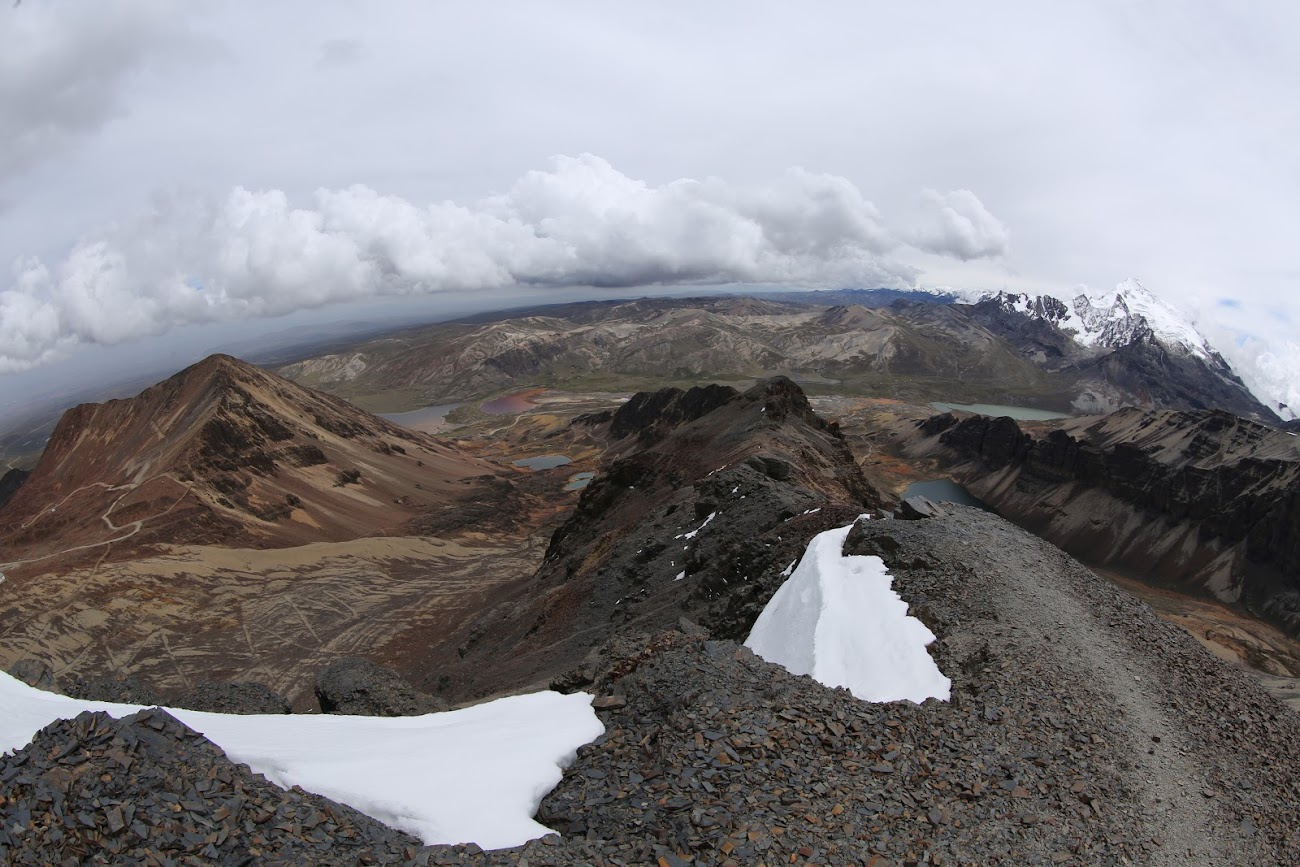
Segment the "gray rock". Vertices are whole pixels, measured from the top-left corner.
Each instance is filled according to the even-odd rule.
[[[904,520],[918,520],[942,516],[946,514],[944,510],[927,498],[922,496],[905,498],[900,504],[896,513],[898,517]]]
[[[362,657],[346,657],[335,662],[319,673],[316,680],[315,691],[322,711],[326,713],[371,716],[399,716],[418,715],[447,709],[446,703],[437,697],[418,691],[396,671],[378,665]]]
[[[783,459],[768,455],[757,455],[747,459],[746,464],[775,480],[782,481],[789,479],[792,472],[791,464]]]
[[[228,758],[220,748],[160,709],[147,709],[117,721],[104,713],[85,712],[70,720],[57,720],[36,734],[29,746],[0,758],[0,865],[91,864],[302,864],[339,865],[412,863],[419,841],[350,808],[296,787],[284,789]]]
[[[171,702],[173,706],[208,712],[240,714],[286,714],[291,712],[291,706],[286,698],[260,683],[248,681],[218,682],[205,681],[199,683],[189,692]]]
[[[17,660],[9,669],[8,673],[15,678],[37,689],[54,692],[58,692],[58,686],[52,670],[49,665],[39,660],[28,658]]]
[[[136,676],[117,677],[105,676],[84,677],[74,676],[64,690],[65,694],[78,699],[144,705],[159,705],[163,703],[161,697]]]

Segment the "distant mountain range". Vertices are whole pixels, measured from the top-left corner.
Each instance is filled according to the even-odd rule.
[[[1274,425],[1282,419],[1253,396],[1228,364],[1195,329],[1133,280],[1100,297],[1080,296],[1068,304],[1054,297],[1001,293],[979,296],[901,290],[842,290],[769,296],[595,302],[535,308],[411,330],[280,368],[285,376],[382,409],[402,409],[469,398],[525,385],[630,391],[652,386],[788,375],[809,389],[898,398],[920,404],[931,400],[1017,404],[1069,413],[1101,414],[1126,406],[1161,409],[1220,409]]]

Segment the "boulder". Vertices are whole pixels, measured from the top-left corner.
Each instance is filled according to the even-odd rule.
[[[263,684],[249,681],[216,682],[203,680],[192,689],[172,702],[173,706],[208,712],[236,714],[286,714],[291,712],[291,706],[287,699]]]
[[[447,704],[437,697],[418,691],[397,672],[360,657],[346,657],[333,663],[319,673],[316,679],[315,690],[322,712],[339,714],[371,716],[410,716],[446,710]]]
[[[8,674],[34,688],[52,692],[58,692],[58,685],[50,666],[42,661],[30,658],[25,658],[17,661],[8,670]]]
[[[896,513],[898,518],[905,520],[918,520],[942,516],[946,514],[942,508],[924,496],[915,496],[904,499],[900,504]]]

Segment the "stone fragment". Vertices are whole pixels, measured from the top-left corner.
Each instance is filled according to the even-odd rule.
[[[446,710],[448,705],[440,698],[418,691],[397,672],[360,657],[346,657],[333,663],[319,673],[316,679],[315,690],[322,712],[351,715],[374,716],[411,716]]]

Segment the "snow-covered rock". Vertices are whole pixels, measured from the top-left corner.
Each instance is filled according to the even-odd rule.
[[[282,787],[298,786],[354,808],[397,829],[411,833],[427,844],[473,842],[486,849],[511,847],[550,832],[532,818],[543,797],[556,785],[579,748],[605,731],[592,709],[590,694],[565,695],[550,691],[509,697],[450,712],[391,718],[326,715],[231,715],[167,708],[168,712],[221,747],[232,761],[242,762]],[[0,672],[0,751],[15,751],[29,744],[35,733],[56,719],[74,717],[83,710],[104,711],[117,718],[137,712],[141,706],[79,700],[33,688]]]
[[[1006,308],[1016,310],[1032,317],[1046,320],[1073,333],[1075,340],[1083,346],[1112,349],[1130,344],[1143,337],[1154,338],[1168,349],[1199,357],[1216,365],[1224,364],[1218,354],[1187,318],[1148,290],[1137,279],[1129,278],[1110,291],[1091,295],[1079,294],[1067,299],[1046,295],[1035,296],[1023,293],[990,293],[987,297],[995,298]]]
[[[859,699],[878,702],[908,700],[919,703],[930,697],[948,700],[952,683],[940,671],[926,649],[936,638],[922,622],[907,614],[908,605],[891,589],[892,578],[878,556],[843,555],[843,546],[853,524],[821,533],[811,540],[798,566],[769,602],[756,621],[745,644],[759,656],[798,674],[806,674],[829,687],[845,686]]]

